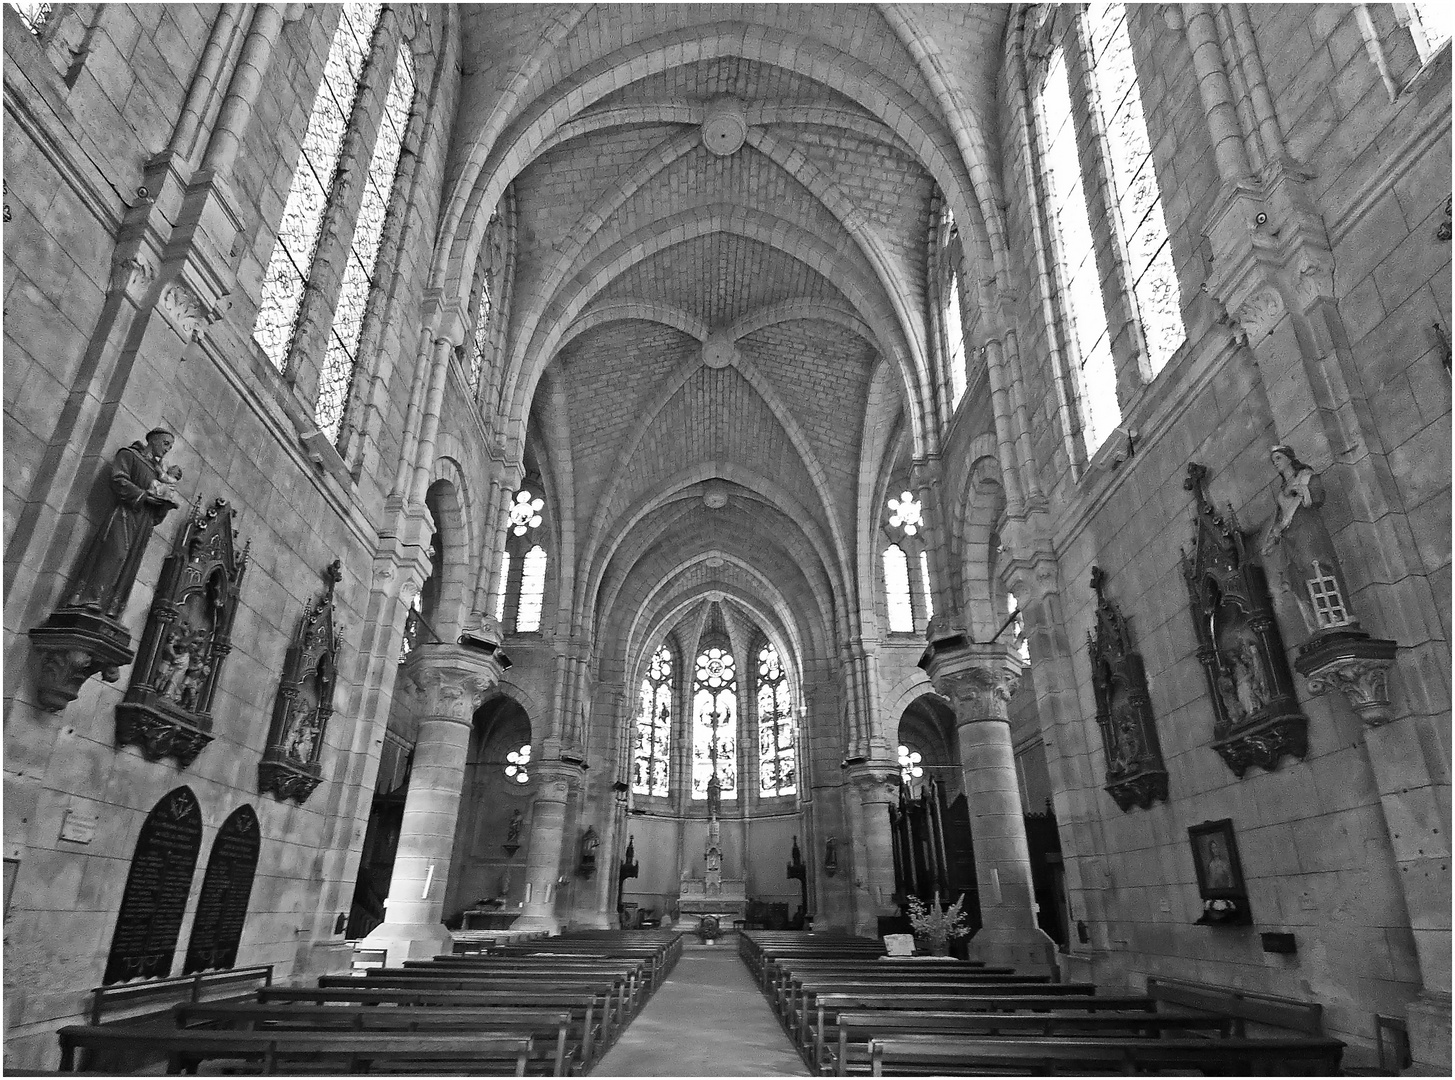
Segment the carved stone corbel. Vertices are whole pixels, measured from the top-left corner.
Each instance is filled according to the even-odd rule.
[[[1389,695],[1388,670],[1393,664],[1398,645],[1393,641],[1358,635],[1342,635],[1313,640],[1300,649],[1294,666],[1307,679],[1306,686],[1312,695],[1321,695],[1336,690],[1342,693],[1367,727],[1379,727],[1395,719]]]

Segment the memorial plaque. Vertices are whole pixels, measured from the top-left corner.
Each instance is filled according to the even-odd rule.
[[[169,974],[199,852],[202,827],[200,809],[191,789],[182,786],[162,798],[150,813],[141,830],[122,899],[103,985],[139,978],[164,977]]]
[[[205,873],[184,967],[183,974],[218,968],[230,968],[234,965],[247,910],[260,847],[260,832],[258,820],[252,808],[244,804],[224,822],[213,845]]]

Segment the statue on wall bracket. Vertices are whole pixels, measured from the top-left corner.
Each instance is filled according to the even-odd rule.
[[[1214,711],[1213,747],[1239,778],[1251,764],[1273,770],[1284,755],[1302,758],[1308,753],[1307,719],[1299,708],[1263,571],[1231,508],[1226,520],[1218,516],[1206,493],[1206,467],[1191,461],[1183,488],[1195,493],[1197,510],[1192,552],[1182,551],[1182,569],[1189,590],[1199,658],[1204,670]]]
[[[219,497],[204,511],[200,494],[185,522],[171,554],[166,558],[137,653],[130,686],[116,711],[118,745],[137,745],[149,761],[174,756],[182,768],[188,766],[212,739],[211,706],[225,660],[231,648],[230,633],[237,609],[240,585],[249,557],[247,548],[238,553],[231,505]]]
[[[1368,727],[1380,726],[1393,718],[1386,677],[1398,647],[1395,641],[1372,638],[1360,625],[1353,608],[1351,591],[1321,511],[1325,500],[1324,483],[1312,467],[1299,460],[1292,446],[1278,445],[1270,448],[1270,460],[1279,476],[1274,512],[1263,529],[1260,550],[1274,595],[1290,598],[1301,616],[1307,639],[1297,649],[1295,668],[1306,677],[1309,693],[1319,695],[1338,688]]]
[[[84,682],[99,671],[104,681],[117,682],[120,668],[134,661],[130,635],[120,621],[153,532],[169,512],[180,505],[175,487],[182,470],[163,461],[175,441],[171,431],[154,427],[145,438],[118,450],[107,475],[114,504],[89,545],[62,603],[43,624],[29,631],[42,663],[37,682],[37,700],[46,711],[58,712],[78,696]]]
[[[1151,708],[1142,655],[1133,648],[1128,623],[1105,593],[1106,575],[1099,567],[1091,568],[1091,585],[1097,596],[1095,632],[1087,634],[1099,726],[1101,730],[1106,757],[1106,788],[1124,813],[1134,807],[1149,808],[1155,800],[1168,800],[1168,777]]]
[[[321,782],[321,755],[329,719],[332,714],[341,633],[335,621],[335,587],[342,577],[341,561],[337,559],[324,570],[325,589],[319,599],[308,603],[287,653],[266,748],[258,769],[260,790],[282,800],[291,798],[302,805]]]

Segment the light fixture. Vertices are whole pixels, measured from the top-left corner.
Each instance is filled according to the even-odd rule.
[[[528,490],[523,489],[514,496],[514,501],[509,508],[509,522],[515,536],[523,536],[528,530],[539,526],[542,521],[541,512],[544,504],[541,498],[533,497]]]
[[[888,499],[888,506],[891,511],[889,524],[894,527],[902,527],[906,536],[915,536],[923,521],[921,505],[910,491],[903,491],[899,499]]]
[[[529,782],[528,767],[531,756],[531,744],[524,744],[519,750],[510,752],[506,755],[506,759],[509,763],[505,770],[505,775],[515,779],[517,783],[523,784]]]
[[[906,784],[923,775],[923,770],[920,764],[923,756],[917,751],[911,751],[906,745],[900,744],[898,748],[898,759],[903,780]]]

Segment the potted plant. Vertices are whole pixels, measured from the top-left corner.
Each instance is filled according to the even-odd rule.
[[[909,919],[919,942],[932,956],[947,956],[949,940],[966,936],[970,932],[963,910],[964,894],[948,908],[942,908],[938,892],[934,892],[933,904],[927,906],[920,898],[911,896],[908,901]]]

